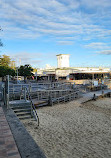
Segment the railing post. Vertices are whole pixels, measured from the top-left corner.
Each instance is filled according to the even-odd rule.
[[[6,76],[5,89],[5,97],[6,103],[5,101],[7,109],[9,108],[9,75]]]
[[[32,90],[31,83],[29,86],[29,92],[33,91]]]
[[[39,91],[38,93],[38,101],[39,99]]]
[[[13,89],[13,96],[14,94],[14,83],[12,87]]]
[[[24,87],[24,99],[26,102],[26,87]]]
[[[3,89],[3,97],[4,105],[6,105],[6,98],[5,87]]]
[[[41,101],[42,99],[42,91],[41,93]]]
[[[49,94],[48,101],[48,105],[52,106],[52,100],[50,92]]]
[[[31,104],[31,115],[33,118],[33,112],[32,101]]]
[[[6,94],[6,101],[7,109],[9,109],[9,94]]]
[[[74,96],[74,100],[75,98],[75,92],[73,94]]]

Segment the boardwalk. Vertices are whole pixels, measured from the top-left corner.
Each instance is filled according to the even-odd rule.
[[[89,92],[85,94],[82,95],[82,98],[79,98],[78,101],[80,103],[82,103],[92,100],[92,99],[95,93],[96,97],[102,96],[102,92],[103,90],[101,90],[99,91]],[[104,95],[110,93],[111,93],[111,90],[109,88],[108,90],[104,90],[104,91]]]

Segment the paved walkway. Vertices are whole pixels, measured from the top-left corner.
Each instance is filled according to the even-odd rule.
[[[19,153],[15,142],[9,126],[5,117],[2,107],[0,107],[0,158],[21,158],[21,157]]]
[[[93,99],[94,93],[96,96],[97,97],[102,96],[102,91],[104,91],[104,95],[109,93],[110,92],[111,94],[111,90],[109,89],[107,90],[102,90],[91,92],[89,92],[85,94],[83,94],[83,97],[78,99],[77,101],[80,103],[84,103]]]

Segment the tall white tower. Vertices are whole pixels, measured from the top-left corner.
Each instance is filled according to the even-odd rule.
[[[69,67],[69,54],[60,54],[56,55],[57,57],[57,64],[58,68]]]

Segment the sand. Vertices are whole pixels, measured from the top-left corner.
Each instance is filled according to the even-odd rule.
[[[111,98],[105,98],[95,101],[91,101],[86,103],[82,105],[77,102],[79,101],[73,101],[65,104],[61,104],[55,105],[51,107],[45,107],[37,109],[38,114],[40,119],[40,125],[38,128],[36,122],[30,120],[24,121],[23,122],[28,131],[32,136],[37,143],[44,152],[47,158],[111,158]]]

